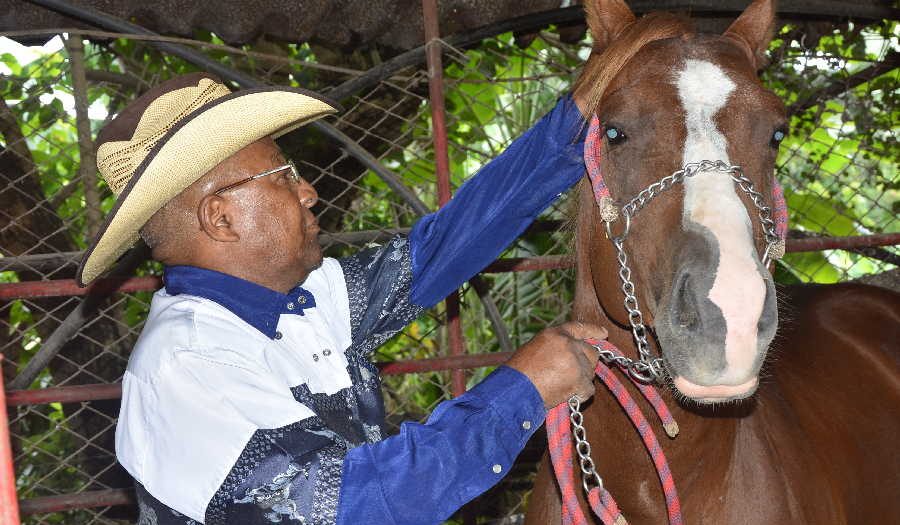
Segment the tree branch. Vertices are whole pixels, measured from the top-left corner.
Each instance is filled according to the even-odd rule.
[[[89,244],[96,236],[102,224],[102,218],[97,180],[96,157],[94,149],[88,112],[89,104],[87,91],[88,87],[84,62],[84,48],[81,34],[71,34],[65,41],[65,46],[69,56],[71,77],[74,95],[76,118],[76,124],[80,157],[78,177],[82,184],[84,189],[87,228],[86,235],[86,240]]]
[[[882,61],[842,79],[837,80],[830,85],[822,89],[810,92],[806,96],[799,99],[787,108],[788,115],[793,115],[832,99],[846,92],[883,74],[900,67],[900,55],[895,51],[891,50]]]
[[[13,153],[15,158],[14,160],[20,167],[21,172],[37,179],[34,161],[16,117],[12,112],[2,96],[0,99],[0,134],[2,134],[6,143],[6,149]]]
[[[98,83],[109,83],[134,90],[137,93],[141,93],[151,87],[147,81],[133,75],[101,70],[88,69],[85,72],[87,80]]]

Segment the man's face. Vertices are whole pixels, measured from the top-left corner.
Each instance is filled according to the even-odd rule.
[[[221,193],[221,198],[233,200],[235,221],[233,227],[240,237],[241,251],[248,257],[246,263],[255,266],[261,273],[282,272],[284,276],[296,276],[298,281],[322,263],[322,252],[317,238],[319,227],[316,218],[310,209],[317,201],[317,194],[310,184],[304,180],[295,183],[290,170],[284,170],[246,183]],[[266,138],[249,145],[218,166],[220,174],[216,179],[217,188],[286,164],[286,160],[272,139]]]

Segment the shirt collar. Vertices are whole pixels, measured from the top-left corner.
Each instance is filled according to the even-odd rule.
[[[237,277],[212,270],[190,266],[167,266],[164,270],[164,281],[166,292],[171,295],[185,294],[205,298],[217,303],[230,311],[271,339],[275,338],[280,314],[304,315],[304,309],[316,307],[314,295],[298,285],[285,294]]]

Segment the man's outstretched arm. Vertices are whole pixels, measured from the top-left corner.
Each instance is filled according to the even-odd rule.
[[[410,235],[413,274],[411,302],[426,307],[435,304],[494,260],[545,208],[584,176],[583,149],[584,120],[570,95],[559,100],[555,108],[462,186],[448,203],[438,211],[422,218],[415,224]]]
[[[485,166],[458,190],[452,200],[438,211],[422,218],[415,224],[408,238],[398,236],[383,246],[367,249],[339,260],[349,298],[349,309],[354,352],[366,355],[421,314],[423,310],[435,304],[490,263],[554,200],[578,181],[584,173],[582,156],[584,121],[572,97],[566,96],[532,128],[516,140],[498,157]]]

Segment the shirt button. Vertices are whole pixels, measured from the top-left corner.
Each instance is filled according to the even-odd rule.
[[[287,309],[289,310],[293,310],[295,306],[293,302],[287,304]]]
[[[532,424],[530,421],[526,420],[522,422],[522,428],[525,430],[530,430],[532,425]]]
[[[331,352],[331,350],[329,349],[324,349],[322,353],[325,357],[330,356]]]
[[[276,331],[274,335],[274,337],[276,340],[280,340],[282,338],[282,334],[280,331]]]
[[[305,296],[302,295],[298,297],[297,302],[302,305],[306,303],[307,299]]]
[[[319,361],[319,356],[316,354],[312,354],[312,357],[315,362]]]
[[[500,474],[502,471],[502,466],[499,464],[495,464],[494,466],[493,464],[492,471],[496,474]]]

